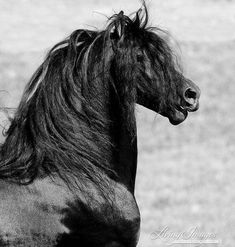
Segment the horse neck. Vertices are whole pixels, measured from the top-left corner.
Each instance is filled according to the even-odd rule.
[[[109,102],[111,102],[110,113],[111,119],[113,124],[110,133],[115,148],[114,149],[112,157],[113,168],[118,175],[120,182],[127,186],[128,189],[133,193],[134,193],[137,164],[137,146],[136,125],[132,127],[135,127],[132,133],[123,119],[122,119],[120,107],[118,101],[112,92],[109,97],[110,97]]]
[[[111,169],[115,171],[118,176],[118,181],[122,183],[128,187],[133,193],[134,191],[135,182],[137,163],[137,147],[136,126],[131,126],[135,128],[131,132],[128,127],[128,123],[126,123],[128,120],[123,119],[122,113],[122,109],[116,92],[111,85],[102,85],[99,81],[91,88],[94,89],[89,92],[95,95],[91,95],[92,102],[89,102],[103,115],[103,119],[107,119],[106,123],[108,127],[103,134],[109,137],[110,142],[113,144],[107,151],[107,156],[105,156],[109,159],[106,163]],[[98,148],[102,152],[101,145],[102,147],[102,142],[100,142],[100,146]],[[101,132],[105,130],[101,130]]]
[[[137,165],[137,138],[135,137],[131,137],[128,132],[126,128],[120,128],[118,132],[119,139],[116,143],[117,147],[115,152],[115,156],[117,159],[115,165],[116,163],[116,170],[120,178],[121,182],[125,184],[131,191],[132,192],[134,192],[135,185],[135,181]]]

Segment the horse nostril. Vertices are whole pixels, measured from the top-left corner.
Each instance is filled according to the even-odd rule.
[[[184,92],[184,98],[188,105],[189,104],[190,106],[195,105],[195,102],[196,104],[198,98],[197,91],[193,90],[195,89],[189,88]]]

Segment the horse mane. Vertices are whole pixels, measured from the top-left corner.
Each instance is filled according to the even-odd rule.
[[[64,179],[69,181],[71,177],[64,177],[68,174],[87,176],[91,174],[96,174],[99,169],[112,172],[106,163],[109,159],[110,151],[112,144],[108,134],[109,121],[100,107],[102,103],[100,97],[95,96],[98,83],[103,83],[102,87],[106,87],[107,75],[106,70],[109,62],[107,57],[107,53],[102,52],[103,47],[106,42],[105,32],[98,32],[80,29],[72,33],[68,38],[54,46],[49,52],[45,60],[39,67],[30,80],[24,91],[21,101],[9,128],[5,133],[6,139],[1,147],[0,154],[0,178],[6,178],[19,183],[31,183],[37,176],[49,175],[56,172]],[[103,90],[102,93],[108,92],[108,90]],[[95,103],[92,99],[96,98]]]
[[[134,108],[134,100],[136,93],[133,89],[130,95],[127,89],[133,87],[132,78],[125,84],[121,78],[128,78],[128,69],[122,72],[123,76],[118,78],[112,77],[112,59],[115,48],[112,40],[118,33],[112,32],[114,28],[125,25],[129,34],[136,35],[148,30],[148,13],[145,5],[144,12],[139,10],[134,19],[119,13],[114,15],[110,18],[106,29],[102,31],[95,31],[79,29],[73,32],[69,37],[57,44],[49,51],[45,61],[41,64],[32,77],[26,87],[19,105],[8,129],[5,134],[6,138],[0,149],[0,179],[7,179],[13,182],[21,184],[31,183],[36,177],[58,174],[65,181],[69,183],[74,178],[87,178],[97,184],[101,181],[103,172],[113,177],[117,176],[110,164],[113,149],[115,145],[110,137],[110,129],[114,124],[109,117],[111,109],[102,107],[109,96],[112,89],[118,99],[120,109],[127,107],[127,119],[122,119],[123,122],[132,122],[131,126],[135,125]],[[167,47],[163,52],[169,52]]]

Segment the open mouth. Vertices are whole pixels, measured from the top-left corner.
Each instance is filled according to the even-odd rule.
[[[175,108],[172,112],[172,114],[168,117],[171,124],[176,125],[180,124],[182,122],[187,118],[188,114],[188,113],[187,109],[185,109],[181,107],[179,107]]]
[[[181,106],[176,106],[172,111],[169,117],[168,117],[171,124],[176,125],[180,124],[182,122],[187,118],[188,114],[188,112],[193,112],[198,110],[199,106],[199,102],[198,101],[194,103],[196,104],[191,105]]]

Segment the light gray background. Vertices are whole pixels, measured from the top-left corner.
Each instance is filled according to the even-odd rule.
[[[235,98],[235,2],[223,0],[153,0],[147,2],[150,12],[150,23],[170,31],[176,51],[180,55],[186,75],[200,86],[202,93],[200,110],[196,113],[190,114],[187,120],[179,126],[173,126],[169,124],[168,120],[141,107],[137,107],[139,152],[139,158],[136,195],[142,215],[142,226],[139,246],[150,247],[164,246],[159,241],[151,239],[151,233],[162,230],[167,226],[173,232],[184,232],[195,226],[202,232],[215,234],[217,239],[222,240],[222,247],[234,246],[235,238],[235,164],[234,160],[235,148],[235,116],[234,112]],[[45,1],[27,0],[0,0],[0,91],[0,104],[4,107],[16,107],[21,96],[23,88],[49,48],[78,28],[105,27],[106,15],[110,15],[123,9],[127,15],[141,7],[140,1],[132,0],[109,1],[105,0],[49,0]],[[4,113],[0,111],[0,123],[4,126],[6,119]]]

